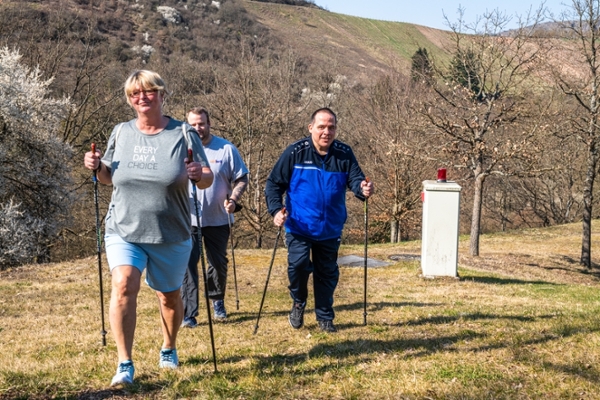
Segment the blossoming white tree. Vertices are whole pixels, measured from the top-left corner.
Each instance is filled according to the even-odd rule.
[[[43,80],[40,71],[23,65],[18,51],[1,48],[0,54],[0,268],[34,261],[45,262],[49,260],[50,247],[60,230],[68,221],[68,212],[73,200],[70,194],[72,189],[69,162],[72,152],[70,146],[63,142],[57,134],[63,119],[70,106],[69,99],[51,99],[48,87],[53,79]]]

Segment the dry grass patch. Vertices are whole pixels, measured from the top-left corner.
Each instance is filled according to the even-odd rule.
[[[460,279],[421,279],[419,261],[399,261],[387,267],[369,269],[368,326],[363,326],[363,268],[343,268],[336,298],[337,334],[321,333],[315,322],[311,290],[303,329],[291,330],[286,319],[291,304],[286,288],[285,249],[278,250],[257,335],[253,331],[272,250],[236,250],[240,311],[236,310],[232,280],[227,299],[229,321],[214,326],[219,372],[214,375],[205,309],[201,309],[199,328],[182,330],[178,343],[182,367],[176,371],[160,371],[157,367],[161,338],[156,300],[152,291],[145,286],[140,294],[134,358],[136,363],[136,383],[126,390],[107,388],[116,365],[116,349],[109,333],[107,347],[101,345],[96,259],[89,258],[66,263],[26,267],[0,272],[0,399],[50,398],[75,399],[139,398],[168,399],[467,399],[600,398],[599,384],[600,338],[598,278],[571,261],[578,252],[577,225],[483,236],[481,258],[466,257],[467,238],[460,240]],[[419,241],[394,245],[370,245],[369,256],[383,260],[394,254],[419,254]],[[341,255],[362,255],[363,246],[344,246]],[[108,273],[103,278],[108,288]]]

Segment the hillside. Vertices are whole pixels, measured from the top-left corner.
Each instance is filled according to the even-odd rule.
[[[13,0],[0,2],[0,45],[21,47],[26,61],[39,64],[43,72],[60,76],[77,63],[78,59],[69,60],[68,43],[74,40],[90,44],[99,57],[105,59],[104,63],[117,62],[125,66],[161,62],[171,63],[179,55],[198,61],[233,66],[239,63],[240,42],[250,43],[259,54],[268,51],[280,52],[290,48],[309,65],[335,74],[342,73],[352,81],[368,82],[392,66],[408,72],[412,56],[419,47],[426,47],[431,57],[446,58],[443,49],[448,32],[411,24],[373,20],[333,13],[316,7],[307,7],[246,0],[225,0],[210,3],[200,0],[155,2],[146,0],[128,1],[35,1]]]
[[[243,4],[248,12],[253,15],[260,24],[268,28],[270,33],[283,42],[286,46],[294,49],[300,54],[308,54],[314,62],[339,68],[346,75],[360,81],[370,79],[387,70],[391,64],[407,72],[410,68],[411,57],[419,47],[425,47],[432,57],[445,58],[443,47],[447,40],[447,32],[427,27],[404,23],[373,20],[334,13],[319,9],[243,0]]]

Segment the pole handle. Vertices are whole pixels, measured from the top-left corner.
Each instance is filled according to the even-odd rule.
[[[95,156],[96,152],[96,145],[95,143],[91,143],[91,151]],[[94,169],[93,172],[94,178],[95,178],[97,174],[96,173],[98,169]]]
[[[193,153],[192,149],[188,149],[187,152],[188,158],[188,162],[193,162]]]
[[[93,174],[92,178],[95,184],[97,181],[97,171],[95,170],[93,170]],[[96,145],[95,143],[91,143],[91,151],[94,155],[96,152]]]

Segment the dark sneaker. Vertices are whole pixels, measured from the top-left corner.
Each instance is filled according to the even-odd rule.
[[[159,367],[162,368],[173,369],[177,369],[179,364],[178,360],[177,349],[161,349],[159,359]]]
[[[111,386],[128,385],[133,383],[135,369],[132,360],[128,360],[120,363],[117,368],[116,373],[112,379]]]
[[[227,314],[224,303],[224,300],[215,300],[211,303],[213,304],[214,314],[214,318],[217,320],[222,320],[227,319]]]
[[[337,330],[333,323],[333,321],[329,320],[322,320],[318,321],[318,323],[319,326],[322,331],[331,333],[336,332],[337,332]]]
[[[300,303],[294,302],[293,306],[289,315],[289,324],[295,329],[299,329],[303,326],[303,322],[304,311],[306,303]]]
[[[197,321],[195,317],[185,317],[181,325],[181,327],[194,328],[198,326],[198,325]]]

